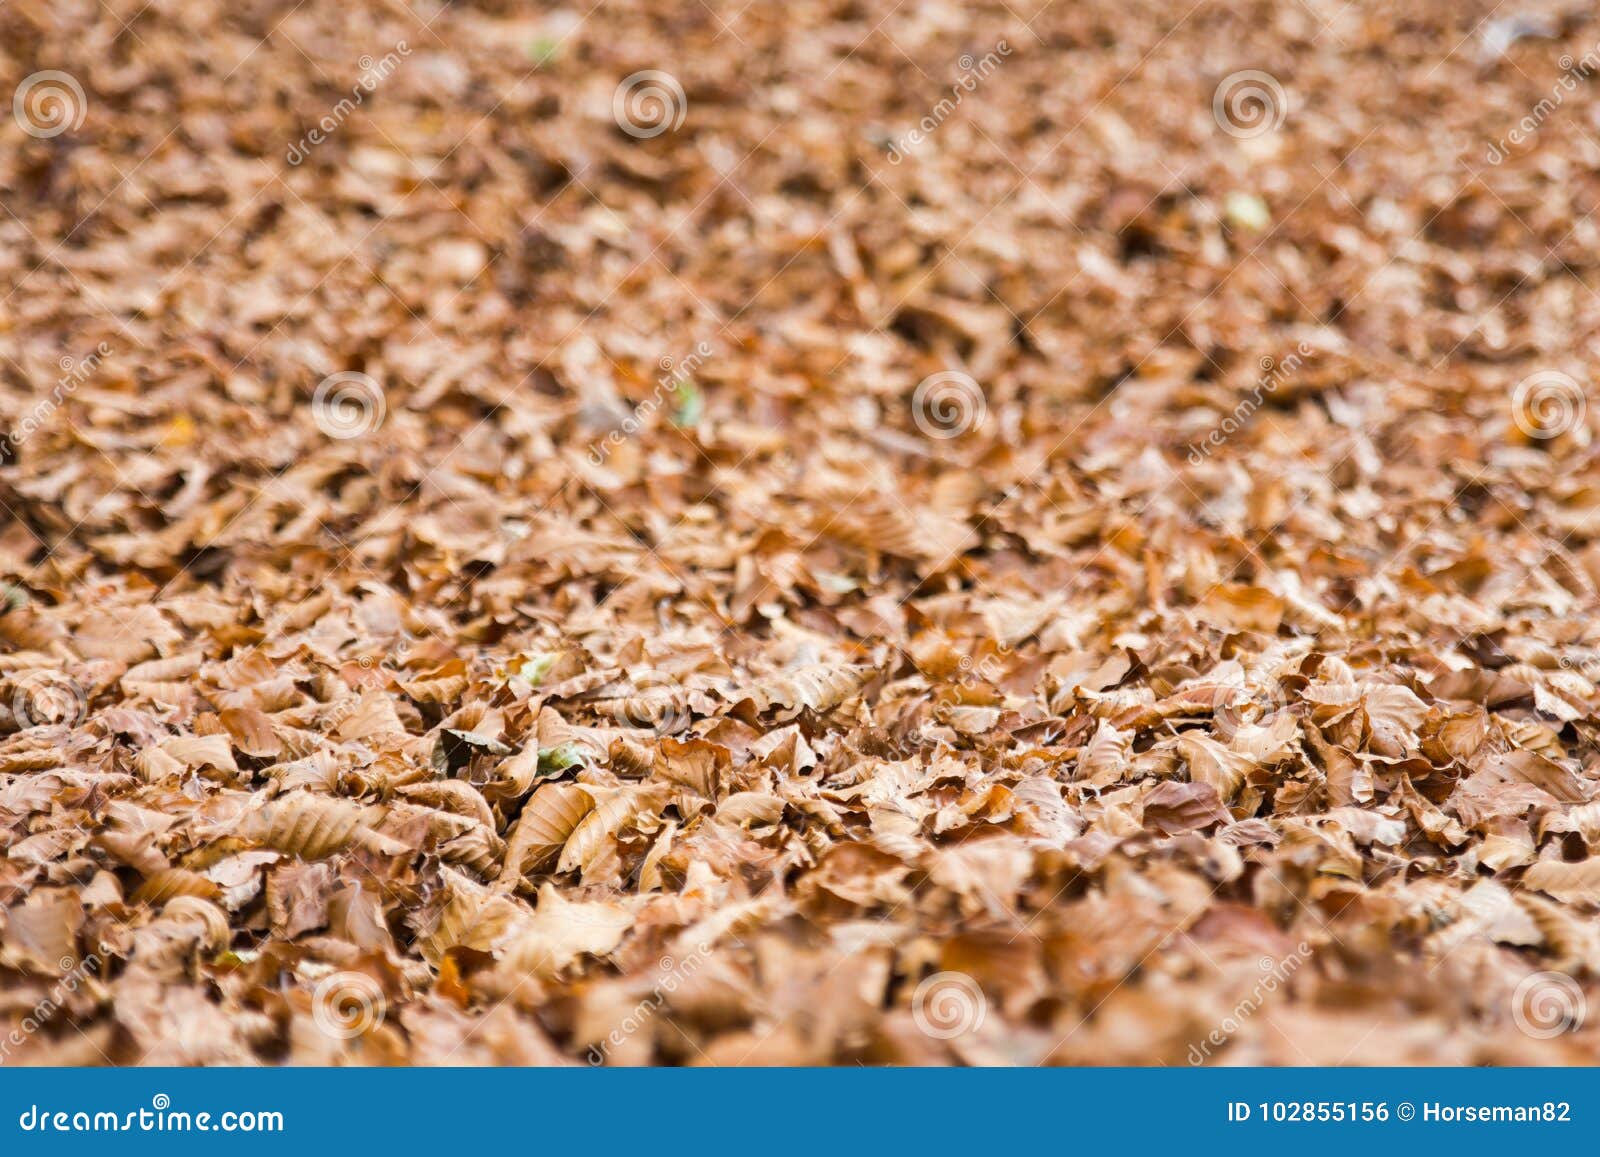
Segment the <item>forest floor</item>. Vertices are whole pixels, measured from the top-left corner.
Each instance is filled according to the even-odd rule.
[[[0,1063],[802,1064],[1595,1063],[1600,934],[1600,471],[1587,392],[1600,330],[1600,25],[1578,4],[1243,2],[577,0],[573,8],[425,0],[8,0],[0,20],[0,414]]]

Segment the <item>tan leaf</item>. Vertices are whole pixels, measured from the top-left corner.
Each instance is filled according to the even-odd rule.
[[[523,922],[507,945],[506,960],[514,971],[548,977],[556,977],[581,956],[607,954],[614,950],[635,921],[633,914],[619,903],[569,901],[549,883],[540,886],[537,905],[532,918]]]

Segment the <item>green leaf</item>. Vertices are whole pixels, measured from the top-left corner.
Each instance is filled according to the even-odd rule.
[[[691,380],[685,380],[677,385],[674,391],[675,403],[673,418],[674,423],[679,426],[691,426],[697,424],[703,412],[703,396],[698,386]]]
[[[537,772],[541,777],[555,776],[572,767],[582,765],[584,761],[583,749],[576,743],[570,741],[553,747],[541,749],[538,754]]]
[[[530,654],[519,663],[514,672],[516,676],[537,687],[549,673],[561,656],[559,652],[535,652]]]

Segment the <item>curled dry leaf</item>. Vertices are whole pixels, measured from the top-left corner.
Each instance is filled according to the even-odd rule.
[[[271,849],[306,860],[320,859],[354,846],[366,848],[380,854],[397,855],[405,851],[404,845],[375,831],[370,821],[376,818],[371,811],[351,801],[325,797],[305,792],[293,792],[245,814],[237,830],[240,837]]]
[[[537,788],[521,812],[510,834],[501,880],[514,879],[526,872],[538,872],[557,857],[575,831],[595,807],[595,797],[578,785],[551,783]]]

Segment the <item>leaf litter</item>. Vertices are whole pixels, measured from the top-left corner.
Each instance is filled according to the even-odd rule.
[[[1516,385],[1553,370],[1584,380],[1596,329],[1593,149],[1582,92],[1500,165],[1481,162],[1596,31],[1555,5],[1470,41],[1489,4],[1345,7],[1206,6],[1175,24],[1115,3],[947,6],[604,4],[587,14],[501,5],[111,3],[0,9],[3,78],[70,71],[87,107],[68,133],[10,136],[0,154],[4,459],[0,466],[0,983],[16,1061],[59,1064],[1593,1063],[1599,1038],[1581,1014],[1599,968],[1599,503],[1590,415],[1530,433]],[[1212,98],[1228,75],[1257,68],[1283,88],[1283,123],[1254,136],[1223,131]],[[618,83],[654,69],[682,88],[682,123],[632,134],[617,119]],[[940,107],[963,61],[1001,44],[1003,61],[900,160],[884,149]],[[395,67],[299,161],[283,159],[392,45]],[[1531,1024],[1530,982],[1567,998],[1566,1020]],[[955,983],[958,1023],[948,1027],[929,986]],[[337,376],[360,387],[331,408],[318,391]]]

